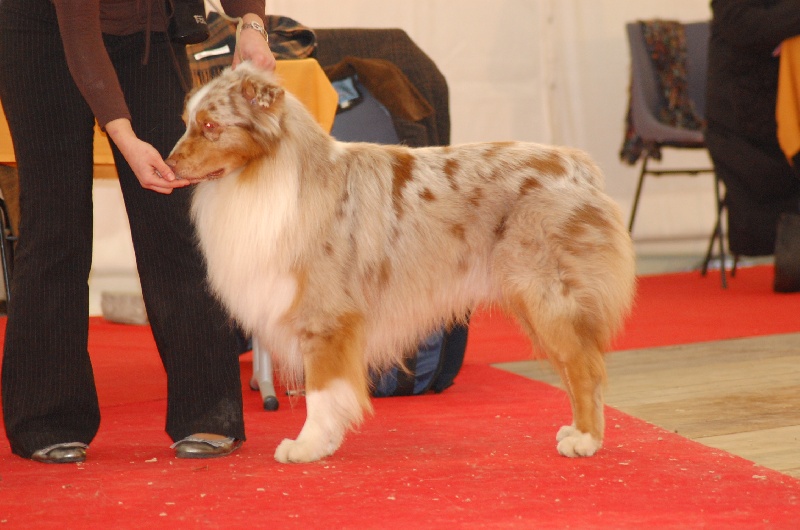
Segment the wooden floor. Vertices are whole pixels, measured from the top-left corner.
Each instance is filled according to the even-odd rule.
[[[800,479],[800,334],[789,334],[609,353],[607,357],[609,383],[606,395],[607,404],[626,413],[709,446],[727,451],[774,470]],[[494,365],[500,368],[560,387],[560,380],[546,361],[525,361]]]

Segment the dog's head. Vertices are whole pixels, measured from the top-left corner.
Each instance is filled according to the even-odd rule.
[[[166,162],[173,170],[177,178],[193,181],[211,180],[221,178],[257,159],[269,154],[280,134],[281,113],[284,101],[284,91],[277,83],[274,75],[259,69],[246,62],[239,65],[235,70],[227,69],[219,77],[189,94],[183,114],[187,129],[172,151]]]

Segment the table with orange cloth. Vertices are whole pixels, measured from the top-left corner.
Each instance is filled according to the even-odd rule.
[[[332,126],[338,104],[338,96],[318,62],[314,59],[278,60],[276,71],[285,89],[300,99],[325,130],[330,131]],[[116,178],[116,171],[111,150],[106,135],[99,128],[95,126],[94,149],[94,178]],[[14,150],[5,116],[0,105],[0,164],[15,165]]]

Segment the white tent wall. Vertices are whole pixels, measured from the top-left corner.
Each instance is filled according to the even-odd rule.
[[[608,192],[618,201],[626,217],[629,213],[639,169],[622,163],[618,155],[623,139],[630,61],[624,26],[630,20],[664,18],[689,22],[711,18],[708,0],[461,0],[267,0],[267,12],[291,17],[311,27],[402,28],[435,61],[449,83],[453,143],[502,140],[520,140],[576,146],[590,153],[605,172]],[[714,216],[711,176],[648,179],[633,235],[638,241],[661,240],[677,241],[680,248],[699,252],[712,228]],[[118,183],[114,181],[95,181],[95,248],[93,275],[104,275],[136,270]],[[686,154],[672,151],[664,162],[672,166],[708,162],[705,153]]]

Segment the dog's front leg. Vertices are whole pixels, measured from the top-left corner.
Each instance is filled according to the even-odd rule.
[[[364,410],[371,411],[364,358],[364,343],[362,319],[353,317],[341,317],[334,330],[327,329],[323,332],[305,332],[302,344],[305,378],[307,417],[301,432],[295,440],[286,439],[276,448],[275,459],[282,463],[295,463],[312,462],[333,454],[340,446],[348,429],[362,420]]]
[[[282,463],[296,463],[313,462],[333,454],[340,446],[347,430],[353,424],[359,422],[362,416],[362,408],[353,388],[345,380],[334,380],[324,389],[306,390],[307,418],[296,440],[285,439],[279,445],[275,453],[275,459]]]

